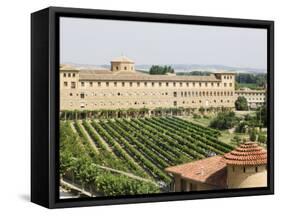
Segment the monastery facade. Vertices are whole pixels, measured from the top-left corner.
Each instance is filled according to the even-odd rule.
[[[234,108],[236,99],[235,90],[235,73],[224,72],[218,73],[214,73],[208,76],[179,76],[174,74],[160,75],[152,75],[134,70],[136,69],[133,61],[126,57],[122,56],[111,61],[111,66],[110,70],[102,69],[88,70],[84,69],[80,69],[65,65],[60,65],[60,110],[89,110],[112,109],[147,108],[151,110],[159,107],[166,108],[180,107],[187,108],[198,108],[202,107],[207,108],[211,107],[215,108],[219,107]]]

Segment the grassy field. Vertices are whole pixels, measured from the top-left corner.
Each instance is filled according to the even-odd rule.
[[[255,83],[237,83],[237,87],[240,88],[244,88],[247,87],[245,88],[255,89],[259,88],[257,84]]]
[[[233,145],[236,143],[231,142],[235,135],[236,136],[240,137],[241,140],[245,139],[244,138],[248,139],[250,135],[246,134],[236,133],[232,130],[222,130],[221,132],[221,136],[218,137],[218,141],[219,140],[222,142]],[[215,116],[214,115],[210,115],[209,118],[203,118],[205,117],[197,118],[196,119],[191,116],[183,117],[183,119],[205,127],[209,127],[209,125],[212,120]],[[252,112],[247,111],[245,112],[240,112],[238,113],[239,117],[241,117],[247,114],[253,115],[252,114]]]

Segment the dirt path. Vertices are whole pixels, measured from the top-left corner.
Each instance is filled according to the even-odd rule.
[[[62,179],[60,181],[61,186],[62,185],[68,187],[76,191],[80,191],[79,192],[90,197],[95,197],[95,195],[90,193],[91,192],[87,191],[78,185],[75,184],[75,185],[72,183],[66,180]]]
[[[111,168],[95,164],[93,164],[93,165],[102,169],[110,171],[116,173],[121,174],[134,179],[146,182],[154,183],[152,184],[158,185],[157,183],[149,179],[143,178],[139,176],[137,176],[131,173],[126,173],[128,172],[118,170]]]
[[[99,150],[97,146],[91,138],[87,131],[86,130],[80,120],[78,123],[86,136],[88,141],[92,146],[97,153],[99,153]]]
[[[105,146],[107,151],[112,152],[113,152],[111,148],[108,144],[102,137],[101,135],[100,137],[100,135],[90,123],[91,122],[87,121],[89,124],[91,128],[95,133],[96,131],[97,136],[98,136]]]

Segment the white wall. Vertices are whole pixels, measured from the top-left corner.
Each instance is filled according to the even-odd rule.
[[[202,200],[161,203],[82,208],[50,211],[29,202],[30,177],[30,13],[48,6],[62,6],[118,10],[141,11],[193,15],[261,19],[276,20],[276,27],[276,68],[275,83],[281,82],[279,62],[281,49],[279,42],[281,27],[281,18],[279,1],[275,0],[260,1],[234,0],[213,0],[209,1],[193,0],[154,1],[150,0],[105,0],[101,1],[85,0],[76,1],[58,0],[33,0],[21,1],[7,0],[1,2],[0,12],[1,20],[0,32],[1,76],[0,92],[1,96],[1,118],[0,163],[1,169],[0,188],[0,215],[12,215],[16,214],[39,215],[98,215],[146,215],[150,214],[171,215],[175,212],[185,215],[236,215],[240,213],[244,215],[268,215],[268,212],[276,212],[280,203],[280,172],[276,172],[276,196],[245,197],[241,198]],[[281,137],[276,135],[276,152],[280,152]],[[280,113],[276,112],[276,119],[276,131],[280,130]],[[280,169],[280,158],[276,157],[276,170]],[[280,101],[276,101],[276,110],[280,109]],[[281,92],[281,85],[276,86],[276,92]]]

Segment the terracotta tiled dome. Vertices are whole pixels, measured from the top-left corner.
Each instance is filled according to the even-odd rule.
[[[232,151],[228,153],[225,154],[224,157],[226,164],[231,165],[263,165],[267,164],[267,151],[261,147],[256,143],[252,142],[248,142],[241,144]]]

